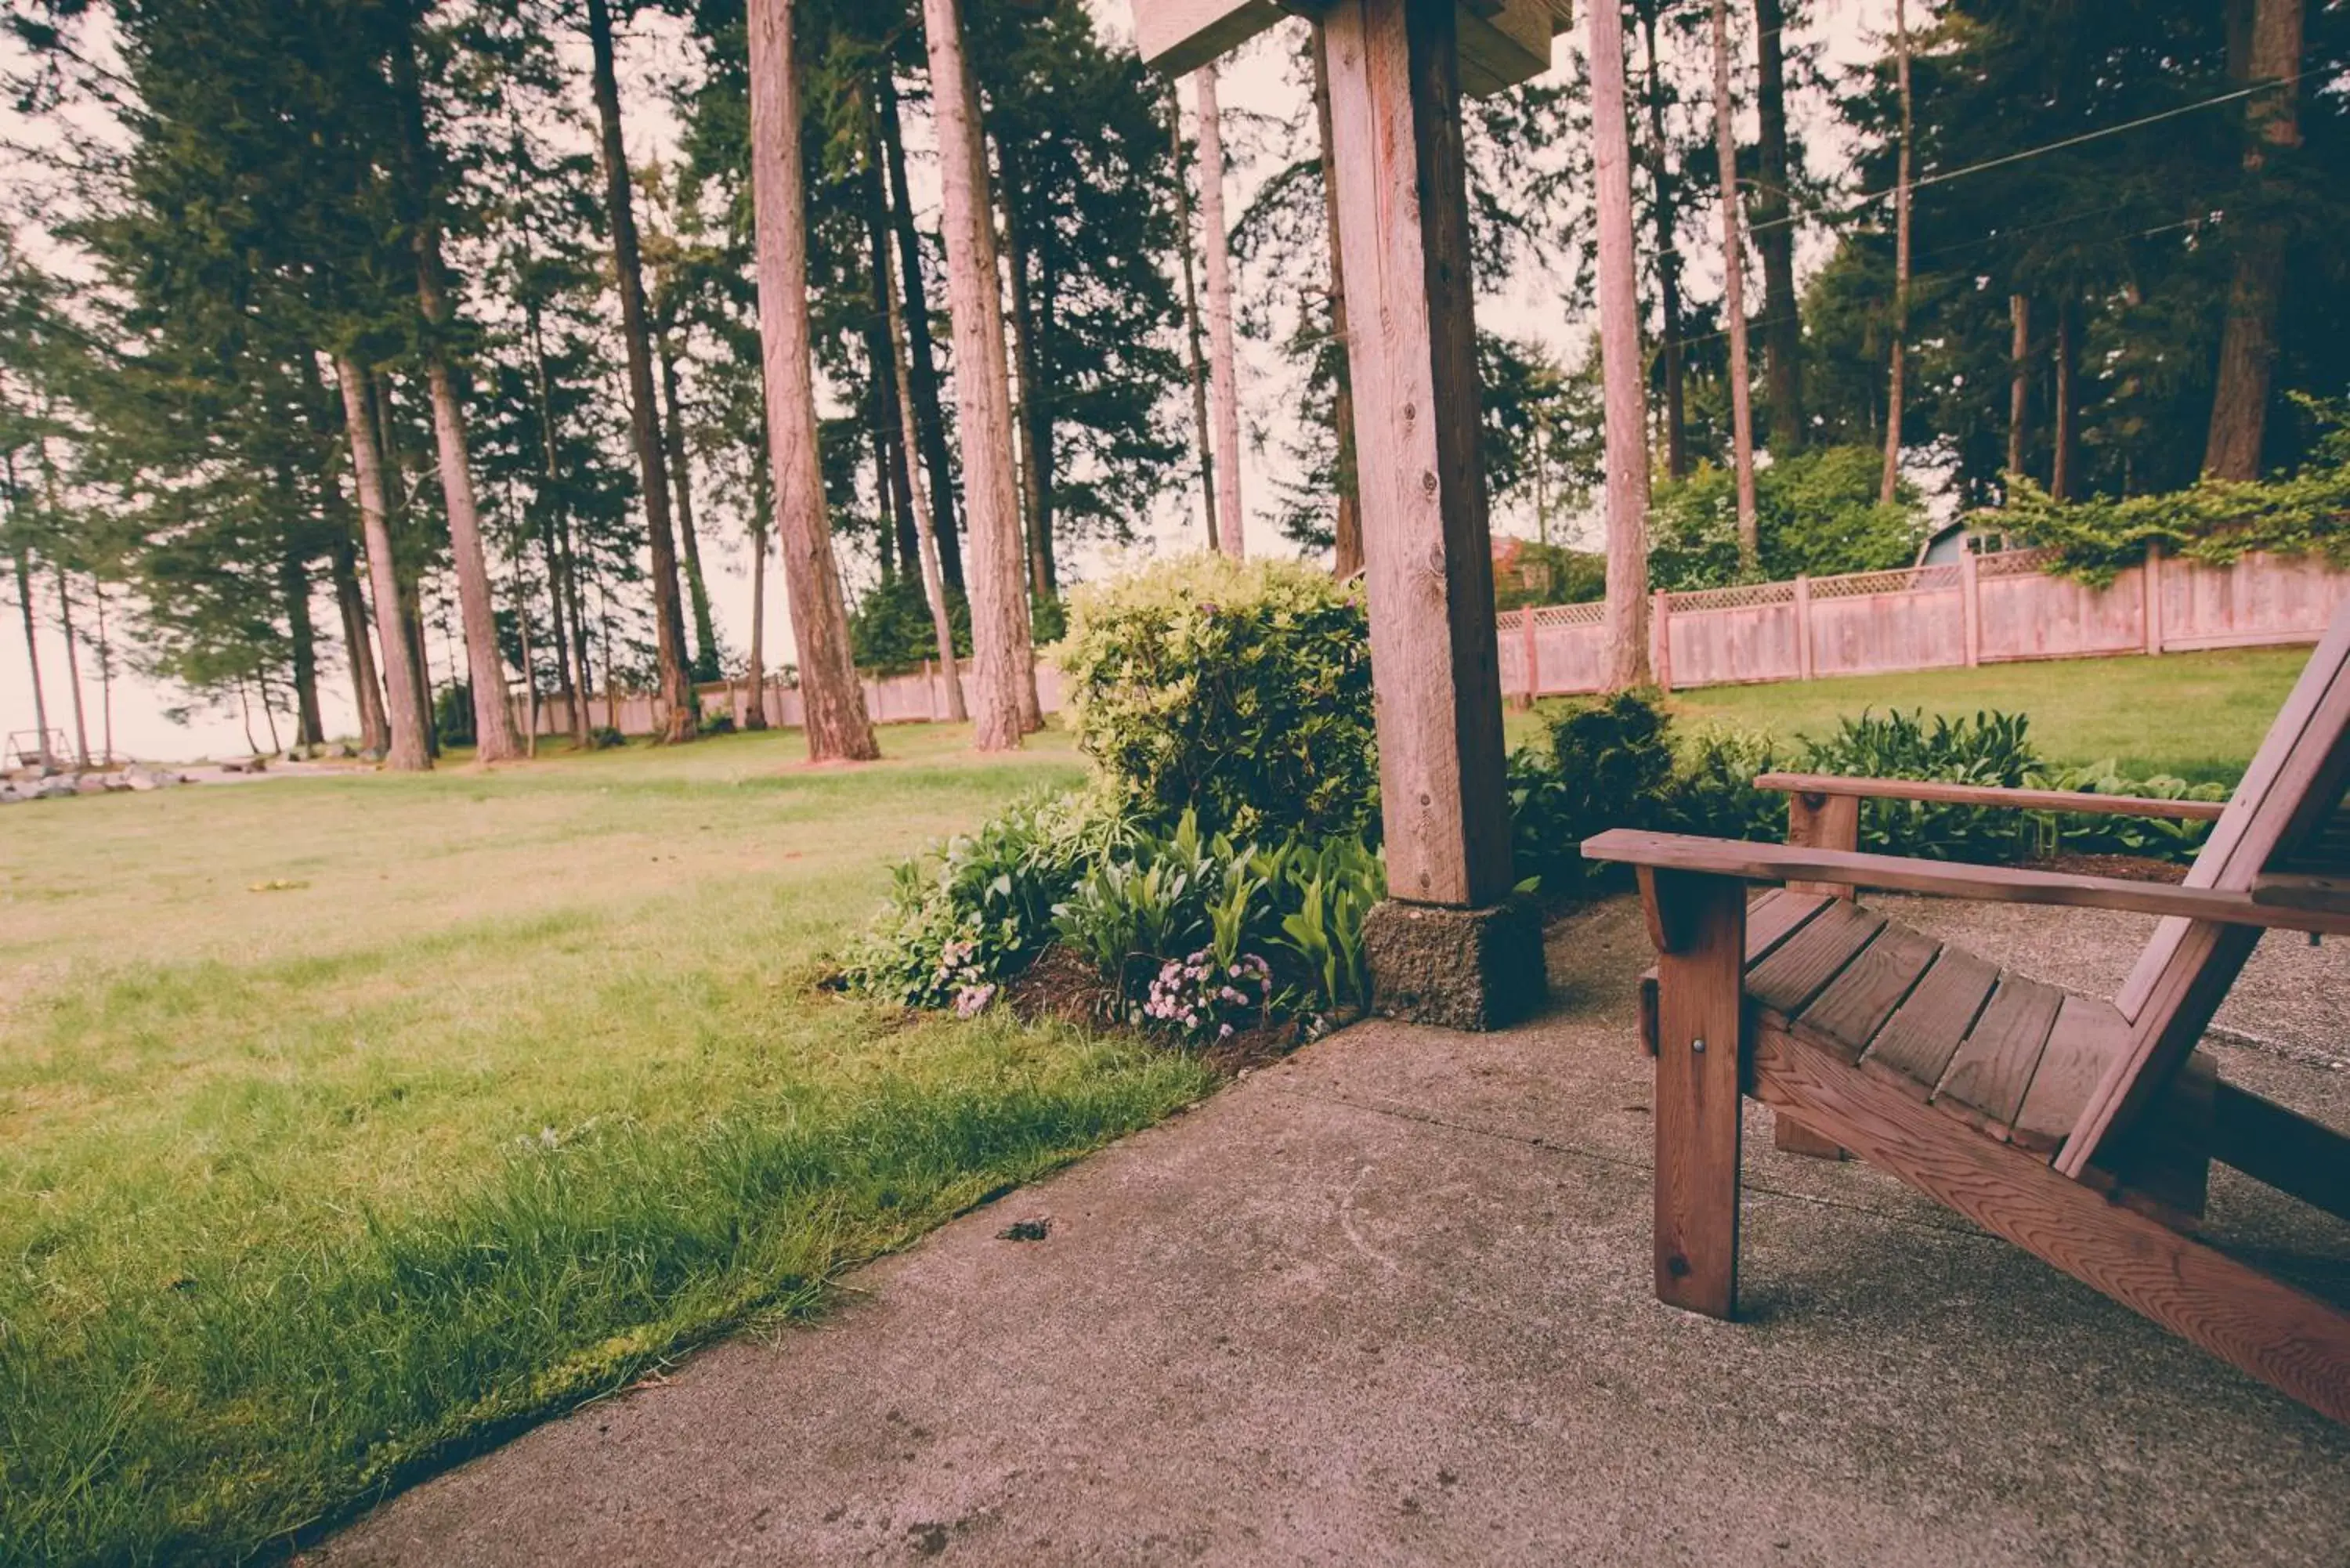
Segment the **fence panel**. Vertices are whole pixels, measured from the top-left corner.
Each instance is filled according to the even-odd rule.
[[[2098,588],[2051,572],[2052,552],[2030,549],[1887,571],[1655,596],[1670,685],[1690,687],[1958,667],[1972,663],[2316,641],[2350,587],[2350,576],[2318,557],[2249,555],[2225,567],[2155,557]],[[1499,667],[1504,696],[1587,694],[1604,688],[1607,641],[1605,606],[1590,603],[1505,612],[1497,617]],[[932,722],[946,711],[941,679],[931,670],[863,680],[869,714],[879,723]],[[793,728],[803,722],[800,692],[770,680],[763,692],[769,725]],[[658,710],[649,694],[625,692],[617,701],[619,728],[633,735],[652,732]],[[752,695],[736,682],[701,688],[705,709],[733,709],[740,724]],[[1062,707],[1062,674],[1047,660],[1035,670],[1041,709],[1050,714]],[[568,732],[569,717],[563,698],[542,694],[538,729],[544,736]],[[598,691],[588,699],[590,724],[606,725],[612,699]],[[515,714],[523,722],[524,695],[516,692]]]

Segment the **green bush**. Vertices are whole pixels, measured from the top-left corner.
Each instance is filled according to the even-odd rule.
[[[1055,907],[1068,898],[1081,877],[1130,836],[1129,826],[1084,795],[1058,795],[1024,801],[977,829],[894,867],[894,889],[879,920],[850,953],[843,968],[853,988],[916,1007],[954,1006],[967,1013],[987,1004],[1001,981],[1024,969],[1055,934]]]
[[[936,636],[924,586],[919,576],[899,574],[885,579],[859,600],[849,620],[852,656],[858,670],[868,673],[893,674],[917,670],[937,656]],[[969,657],[972,647],[968,602],[959,589],[947,588],[949,618],[959,659]]]
[[[1367,616],[1358,590],[1301,564],[1201,556],[1073,593],[1066,635],[1057,648],[1074,735],[1126,806],[1142,819],[1165,825],[1193,810],[1204,830],[1250,837],[1302,832],[1314,836],[1349,836],[1375,828],[1377,780]]]
[[[2210,833],[2211,822],[2083,814],[2030,813],[2034,853],[2123,854],[2183,862],[2191,859]],[[2135,780],[2120,774],[2111,759],[2077,768],[2035,771],[2026,775],[2028,787],[2169,800],[2226,801],[2231,793],[2227,786],[2214,784],[2192,784],[2167,774]]]
[[[1882,569],[1911,565],[1926,524],[1919,499],[1908,486],[1891,506],[1879,503],[1882,454],[1877,448],[1848,446],[1816,449],[1773,462],[1755,474],[1761,581]],[[1679,592],[1740,582],[1734,475],[1729,471],[1705,463],[1686,479],[1659,486],[1650,514],[1652,587]]]
[[[1659,826],[1669,831],[1722,837],[1761,840],[1783,837],[1787,819],[1786,795],[1755,787],[1755,777],[1785,767],[1785,747],[1771,733],[1723,722],[1705,722],[1673,734],[1674,771],[1672,783],[1658,815]]]
[[[1508,778],[1516,871],[1521,877],[1536,877],[1545,895],[1567,895],[1601,870],[1578,855],[1581,841],[1607,828],[1656,826],[1674,767],[1666,714],[1654,693],[1625,692],[1571,703],[1551,724],[1549,754],[1524,748],[1510,760]]]
[[[2350,562],[2350,404],[2298,397],[2323,431],[2309,460],[2292,474],[2251,483],[2207,478],[2186,489],[2168,493],[2060,502],[2025,476],[2008,475],[2006,506],[1976,514],[1983,527],[2020,535],[2031,544],[2059,548],[2062,569],[2095,584],[2108,583],[2119,570],[2142,561],[2150,545],[2210,566],[2226,566],[2248,551],[2321,555],[2339,567]]]
[[[1954,721],[1944,716],[1868,711],[1842,720],[1835,732],[1823,740],[1805,741],[1799,771],[1851,776],[1934,781],[1997,787],[2020,787],[2042,762],[2027,740],[2028,722],[2023,714],[1981,713]],[[2022,858],[2029,851],[2029,825],[2022,813],[2003,808],[1976,808],[1926,802],[1873,800],[1861,803],[1859,843],[1866,851],[1940,859],[1998,863]]]

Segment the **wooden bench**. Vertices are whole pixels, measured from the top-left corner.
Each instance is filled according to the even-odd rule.
[[[1773,846],[1618,830],[1586,843],[1586,857],[1636,866],[1659,964],[1643,988],[1642,1029],[1657,1062],[1656,1279],[1663,1301],[1723,1317],[1735,1311],[1741,1095],[1772,1104],[1800,1152],[1854,1153],[2336,1419],[2350,1420],[2350,1316],[2207,1244],[2199,1235],[2208,1164],[2214,1158],[2331,1212],[2350,1219],[2350,1138],[2220,1079],[2196,1044],[2263,929],[2350,934],[2350,606],[2316,651],[2230,803],[2163,802],[1808,775],[1765,775],[1759,783],[1790,791],[1790,843]],[[1973,805],[2218,818],[2183,887],[1859,854],[1851,846],[1862,798],[1924,798]],[[2126,985],[2112,999],[2077,996],[1947,944],[1856,903],[1862,888],[2138,912],[2164,917]],[[1783,883],[1749,902],[1749,883]]]

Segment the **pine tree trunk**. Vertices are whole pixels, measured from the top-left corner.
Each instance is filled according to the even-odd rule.
[[[2018,292],[2010,296],[2012,330],[2011,357],[2010,418],[2007,439],[2006,473],[2011,489],[2014,479],[2024,474],[2028,439],[2030,314],[2028,296]]]
[[[296,697],[296,745],[305,748],[324,745],[325,738],[317,678],[316,632],[310,611],[311,584],[307,562],[297,550],[289,549],[282,558],[280,581],[288,622],[290,661]]]
[[[1690,468],[1686,430],[1685,326],[1677,238],[1678,217],[1676,181],[1669,168],[1657,29],[1657,4],[1642,7],[1646,87],[1657,246],[1656,267],[1660,293],[1662,409],[1666,472],[1675,481],[1687,477]]]
[[[512,721],[461,400],[445,342],[454,315],[442,254],[435,167],[415,65],[412,34],[403,31],[392,56],[393,87],[400,101],[419,306],[424,326],[424,356],[436,444],[437,470],[442,492],[466,652],[469,686],[475,722],[476,761],[486,765],[519,757],[523,751]]]
[[[677,363],[665,330],[656,335],[664,417],[664,463],[674,488],[676,530],[681,549],[693,625],[692,674],[697,680],[721,680],[720,657],[710,597],[700,556],[691,492],[691,460],[685,437]]]
[[[1016,149],[998,140],[997,149],[1002,175],[997,192],[1003,213],[1010,285],[1014,363],[1020,392],[1015,416],[1021,440],[1030,594],[1038,601],[1051,597],[1054,585],[1051,504],[1052,437],[1049,407],[1036,370],[1038,322],[1027,234],[1019,196],[1022,181]]]
[[[77,763],[81,770],[88,771],[91,764],[87,722],[68,578],[60,566],[55,573],[74,726]]]
[[[2054,431],[2050,488],[2051,496],[2061,502],[2075,498],[2078,433],[2077,430],[2076,345],[2077,307],[2069,297],[2060,303],[2057,316],[2054,376]]]
[[[420,678],[420,659],[402,606],[402,594],[392,545],[385,476],[365,373],[350,355],[339,355],[335,363],[346,414],[345,423],[366,544],[385,678],[389,740],[384,760],[394,771],[422,771],[431,768],[430,715]]]
[[[955,501],[954,472],[944,418],[918,235],[909,189],[893,73],[886,62],[879,73],[879,126],[901,276],[910,390],[918,415],[919,448],[929,479],[929,494],[941,567],[947,586],[962,590],[966,584]]]
[[[37,645],[37,628],[33,603],[29,559],[21,543],[14,549],[14,565],[36,715],[37,754],[45,767],[54,763],[49,740],[50,731]]]
[[[527,345],[532,355],[541,431],[542,475],[547,514],[543,521],[543,546],[547,559],[550,595],[556,623],[559,657],[567,645],[574,663],[565,666],[565,684],[568,691],[567,716],[575,744],[584,749],[591,740],[592,721],[587,702],[591,693],[587,633],[577,570],[570,545],[569,518],[563,504],[558,436],[552,400],[551,374],[536,305],[525,306]],[[563,635],[567,599],[569,636]]]
[[[1349,325],[1339,233],[1336,172],[1334,161],[1326,27],[1318,15],[1312,21],[1314,90],[1328,256],[1327,295],[1331,337],[1337,351],[1330,357],[1333,366],[1333,423],[1336,446],[1335,479],[1334,575],[1343,581],[1361,571],[1364,564],[1348,342]]]
[[[809,336],[799,92],[793,34],[795,0],[751,0],[748,18],[752,142],[761,337],[769,448],[786,593],[798,654],[809,760],[870,760],[879,755],[852,658],[819,467]]]
[[[764,636],[770,504],[764,483],[756,502],[751,531],[752,557],[752,624],[744,673],[749,691],[743,724],[745,732],[763,732],[769,728],[765,709],[766,679]]]
[[[1769,446],[1775,458],[1800,452],[1806,439],[1802,379],[1802,327],[1794,265],[1795,234],[1791,199],[1783,33],[1786,25],[1783,0],[1754,0],[1758,36],[1758,178],[1752,211],[1754,245],[1761,257],[1764,284],[1764,306],[1762,319],[1770,429]]]
[[[947,722],[962,722],[969,719],[962,690],[951,615],[937,551],[933,521],[918,475],[910,486],[910,504],[917,533],[923,585],[932,623],[937,660],[947,696]],[[886,253],[883,257],[883,293],[889,303],[888,327],[899,397],[899,417],[904,444],[910,449],[916,439],[916,410],[910,393],[910,378],[905,373],[906,337],[898,295],[889,276]]]
[[[1906,348],[1911,269],[1911,191],[1914,126],[1910,64],[1910,41],[1906,21],[1906,0],[1895,0],[1898,85],[1900,107],[1900,133],[1896,191],[1896,272],[1884,459],[1880,486],[1880,504],[1892,504],[1898,496],[1905,401]]]
[[[1170,108],[1174,159],[1174,176],[1186,325],[1187,364],[1193,410],[1207,546],[1211,552],[1219,549],[1214,469],[1201,321],[1195,274],[1188,176],[1184,168],[1180,105],[1170,90]]]
[[[384,708],[382,689],[369,628],[369,613],[358,581],[356,553],[348,529],[338,518],[335,540],[330,548],[330,568],[335,585],[363,750],[381,756],[390,751],[390,729]]]
[[[1724,317],[1728,334],[1740,555],[1742,570],[1751,576],[1759,572],[1759,541],[1746,317],[1744,309],[1744,263],[1731,98],[1726,0],[1712,0],[1712,27],[1716,146],[1719,163],[1725,275]]]
[[[2284,224],[2274,215],[2254,213],[2238,241],[2223,330],[2203,472],[2211,477],[2247,481],[2259,478],[2274,365],[2288,239]],[[2266,166],[2276,154],[2300,147],[2298,105],[2303,40],[2303,0],[2254,0],[2247,60],[2247,81],[2279,84],[2247,99],[2244,109],[2246,196],[2256,203]]]
[[[421,567],[411,560],[403,558],[395,546],[392,556],[399,592],[398,610],[408,631],[402,645],[422,707],[424,735],[428,754],[437,760],[442,751],[434,711],[421,602]],[[405,472],[399,456],[398,422],[390,377],[370,372],[366,375],[363,396],[376,435],[387,522],[404,514],[409,497]]]
[[[923,8],[941,162],[958,400],[972,558],[969,578],[973,646],[974,745],[984,752],[1019,747],[1025,713],[1035,708],[1034,671],[1023,586],[1021,534],[1014,484],[1003,327],[983,129],[962,35],[958,0],[924,0]]]
[[[113,709],[111,687],[112,669],[108,628],[106,587],[102,580],[94,579],[93,588],[99,673],[103,759],[109,765],[115,759]]]
[[[670,484],[659,422],[642,275],[619,109],[610,16],[606,0],[587,0],[586,13],[593,61],[593,88],[599,126],[607,213],[620,304],[629,379],[631,434],[639,462],[652,572],[660,701],[668,708],[660,738],[671,743],[695,737],[694,694],[687,665],[684,613],[679,585],[679,560],[670,510]]]
[[[1637,686],[1650,680],[1646,517],[1650,495],[1634,237],[1621,16],[1616,5],[1602,4],[1588,6],[1587,57],[1592,85],[1593,141],[1598,233],[1597,281],[1606,417],[1607,550],[1607,597],[1608,636],[1605,679],[1609,691]]]
[[[866,225],[870,296],[866,336],[877,452],[885,453],[886,483],[890,494],[897,557],[911,571],[920,557],[911,495],[918,443],[898,429],[902,358],[892,350],[889,323],[896,306],[891,281],[889,217],[881,165],[883,155],[876,118],[867,142],[858,184]]]
[[[1246,554],[1241,483],[1240,421],[1229,238],[1223,202],[1224,167],[1215,67],[1211,63],[1192,73],[1201,166],[1201,213],[1206,283],[1211,387],[1215,429],[1214,456],[1220,548],[1236,560]]]

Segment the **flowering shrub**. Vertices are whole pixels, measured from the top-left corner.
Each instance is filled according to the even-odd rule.
[[[1232,962],[1220,964],[1212,951],[1202,950],[1165,964],[1152,983],[1142,1011],[1146,1019],[1172,1027],[1192,1039],[1230,1038],[1237,1028],[1261,1024],[1269,1018],[1272,998],[1272,968],[1264,958],[1253,953],[1242,953]]]

